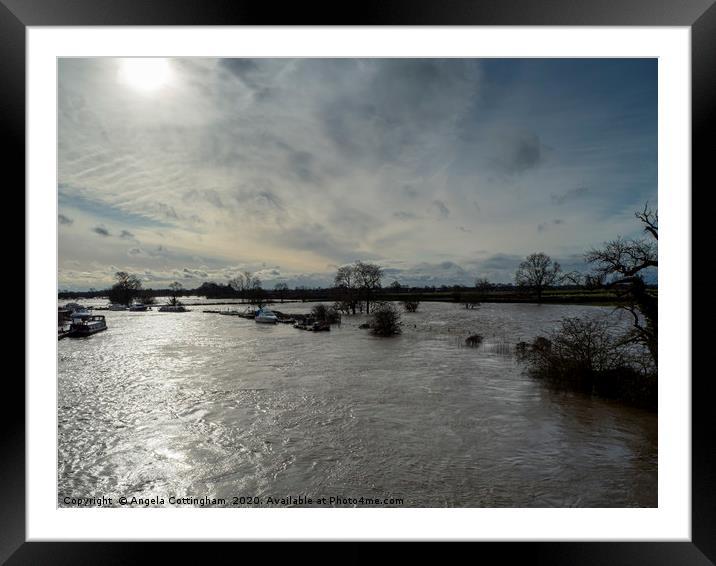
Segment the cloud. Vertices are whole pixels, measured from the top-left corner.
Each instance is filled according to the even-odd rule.
[[[524,257],[512,254],[497,253],[480,262],[480,267],[491,270],[495,270],[516,269],[520,262],[523,261]]]
[[[430,211],[435,215],[441,218],[447,218],[450,214],[450,210],[443,201],[435,199],[431,204]]]
[[[407,197],[411,199],[414,199],[419,196],[419,192],[416,188],[411,185],[404,185],[401,189],[402,193]]]
[[[560,194],[551,193],[550,196],[551,202],[556,205],[562,205],[569,202],[575,201],[585,196],[589,193],[589,189],[586,187],[577,187],[564,192]]]
[[[468,59],[384,59],[380,60],[352,60],[325,65],[319,76],[324,80],[334,79],[338,87],[326,102],[322,114],[324,130],[330,139],[344,154],[360,161],[377,158],[388,162],[397,160],[420,145],[427,137],[427,132],[445,132],[454,128],[460,116],[471,102],[480,68]],[[317,62],[310,66],[315,70]]]
[[[181,276],[191,279],[196,278],[202,278],[206,279],[209,276],[207,272],[202,270],[196,269],[185,268],[181,272]]]
[[[286,143],[281,141],[277,141],[276,145],[285,152],[286,165],[289,172],[298,180],[305,183],[313,183],[320,184],[321,180],[317,171],[316,160],[315,156],[309,151],[297,149]]]
[[[273,184],[269,181],[254,181],[246,185],[250,188],[241,188],[235,193],[234,197],[238,204],[245,210],[252,214],[257,213],[264,213],[275,211],[283,211],[284,209],[281,198],[274,191],[269,188],[264,188]]]
[[[107,237],[111,235],[110,233],[105,227],[101,226],[96,226],[92,228],[93,232],[104,237]]]
[[[194,204],[199,203],[208,203],[217,208],[222,210],[225,206],[219,191],[213,189],[199,190],[192,189],[184,194],[182,198],[186,202]]]
[[[542,225],[544,251],[553,255],[574,253],[620,234],[639,232],[632,214],[645,200],[656,201],[657,110],[656,64],[645,60],[569,60],[184,58],[172,60],[174,77],[159,97],[140,95],[118,82],[116,59],[70,58],[58,62],[58,186],[60,211],[80,229],[59,231],[60,266],[65,274],[91,273],[110,266],[174,277],[174,272],[195,268],[221,280],[235,266],[281,265],[281,278],[310,284],[332,279],[328,266],[367,257],[397,270],[428,263],[414,273],[416,280],[455,280],[458,272],[438,268],[447,259],[468,271],[478,269],[470,255],[473,244],[487,251],[481,258],[502,254],[521,257],[533,251],[535,227]],[[101,245],[88,250],[80,234],[99,227],[107,233]],[[547,220],[555,216],[566,221],[559,231]],[[557,216],[553,207],[565,206]]]
[[[220,65],[228,70],[238,78],[243,78],[247,75],[257,72],[259,68],[257,61],[253,59],[239,58],[227,58],[220,60]]]
[[[272,67],[273,60],[265,61],[256,59],[236,58],[219,59],[219,65],[230,73],[234,78],[239,80],[244,86],[251,90],[254,97],[260,99],[269,95],[272,75],[271,71],[266,67]]]
[[[313,223],[286,228],[275,234],[269,236],[273,242],[280,245],[285,249],[307,251],[328,258],[336,264],[345,264],[360,258],[367,259],[376,259],[380,257],[378,254],[359,251],[357,243],[348,239],[334,235],[321,223]]]
[[[510,175],[520,175],[541,165],[545,158],[545,148],[541,142],[539,136],[534,133],[526,133],[524,134],[515,134],[511,136],[505,135],[502,139],[498,141],[495,147],[497,152],[492,161],[493,165],[498,171]]]
[[[546,230],[551,226],[556,226],[564,224],[566,222],[562,219],[555,219],[549,222],[544,222],[540,223],[537,227],[537,232],[542,232]]]
[[[74,220],[62,214],[58,214],[58,220],[59,224],[64,225],[69,225],[73,224]]]

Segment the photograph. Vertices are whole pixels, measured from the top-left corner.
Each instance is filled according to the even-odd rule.
[[[658,319],[659,59],[655,57],[450,58],[374,57],[61,57],[57,57],[57,507],[62,508],[658,508]]]

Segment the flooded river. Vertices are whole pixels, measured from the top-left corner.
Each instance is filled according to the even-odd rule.
[[[503,346],[550,332],[564,316],[600,316],[611,308],[584,306],[486,304],[472,311],[455,304],[422,303],[418,313],[403,314],[404,334],[393,338],[377,338],[358,328],[365,316],[346,317],[329,332],[305,332],[286,325],[262,325],[241,318],[202,313],[200,305],[185,313],[104,312],[109,329],[88,338],[61,340],[58,344],[58,505],[67,507],[66,497],[158,497],[223,498],[229,506],[235,497],[250,497],[261,506],[269,506],[268,497],[336,497],[390,499],[398,506],[435,507],[612,507],[657,505],[657,414],[575,394],[554,393],[524,374],[523,369]],[[478,348],[460,347],[466,335],[481,333],[487,340]],[[282,312],[309,312],[312,303],[275,305]]]

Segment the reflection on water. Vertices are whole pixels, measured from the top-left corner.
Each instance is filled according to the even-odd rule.
[[[59,341],[59,443],[58,494],[61,507],[64,497],[206,497],[230,499],[234,496],[403,497],[405,506],[438,507],[657,506],[657,415],[606,401],[550,391],[528,377],[500,344],[527,340],[551,330],[563,316],[598,315],[611,310],[597,307],[486,304],[470,311],[453,304],[422,303],[418,313],[404,315],[404,334],[394,338],[376,338],[357,328],[365,317],[347,317],[329,333],[304,332],[287,325],[259,325],[250,320],[202,313],[200,306],[188,313],[105,312],[109,330],[87,338]],[[485,343],[477,349],[459,347],[463,338],[474,333],[485,335]],[[278,305],[283,312],[307,312],[312,304]]]

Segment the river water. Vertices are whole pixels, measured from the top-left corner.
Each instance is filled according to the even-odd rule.
[[[185,313],[104,312],[109,329],[88,338],[60,340],[58,346],[58,506],[68,506],[65,497],[158,498],[180,497],[211,498],[257,497],[259,506],[270,506],[267,497],[339,497],[348,505],[359,497],[403,499],[397,506],[434,507],[657,507],[657,417],[654,413],[576,394],[555,393],[526,375],[506,346],[551,331],[564,316],[602,316],[612,311],[606,307],[508,304],[486,304],[472,311],[455,304],[422,303],[418,313],[403,314],[403,335],[379,339],[358,328],[365,316],[346,317],[329,332],[305,332],[286,325],[263,325],[241,318],[202,313],[200,305]],[[487,338],[480,348],[461,347],[465,337],[476,332]],[[308,312],[312,303],[275,305],[282,312]]]

